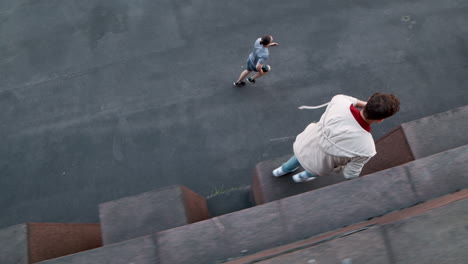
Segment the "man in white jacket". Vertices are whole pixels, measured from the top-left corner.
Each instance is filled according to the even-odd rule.
[[[400,103],[398,98],[391,94],[375,93],[365,102],[349,96],[337,95],[332,98],[325,112],[318,123],[311,123],[302,133],[298,135],[293,146],[294,154],[287,162],[273,171],[275,178],[297,170],[301,165],[306,171],[293,175],[293,181],[298,182],[306,182],[314,179],[318,176],[324,176],[329,174],[333,171],[340,170],[345,178],[350,179],[358,177],[365,163],[376,154],[374,141],[370,132],[371,124],[380,122],[398,112]]]

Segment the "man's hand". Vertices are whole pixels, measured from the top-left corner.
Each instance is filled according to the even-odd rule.
[[[276,46],[280,45],[279,44],[275,42],[271,42],[273,43],[268,44],[268,47]]]
[[[356,107],[361,108],[365,108],[365,107],[367,103],[367,102],[359,100],[358,98],[357,101]]]

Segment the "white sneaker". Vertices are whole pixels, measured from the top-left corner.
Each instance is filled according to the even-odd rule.
[[[288,174],[289,172],[287,172],[282,169],[282,166],[279,167],[272,171],[273,176],[278,177]],[[300,167],[297,167],[291,171],[292,172],[298,169]]]
[[[297,183],[306,182],[316,179],[316,177],[314,176],[308,176],[306,172],[305,171],[298,173],[294,175],[293,175],[292,179]]]

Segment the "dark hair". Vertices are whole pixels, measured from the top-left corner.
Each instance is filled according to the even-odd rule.
[[[378,120],[390,117],[400,110],[400,101],[394,94],[375,93],[368,100],[363,112],[365,119]]]
[[[271,40],[272,40],[272,36],[270,35],[266,35],[262,37],[260,43],[262,45],[266,45],[270,44]]]

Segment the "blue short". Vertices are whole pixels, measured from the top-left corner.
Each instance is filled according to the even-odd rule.
[[[247,69],[248,71],[252,71],[257,72],[257,70],[255,66],[250,60],[248,57],[247,62]]]

